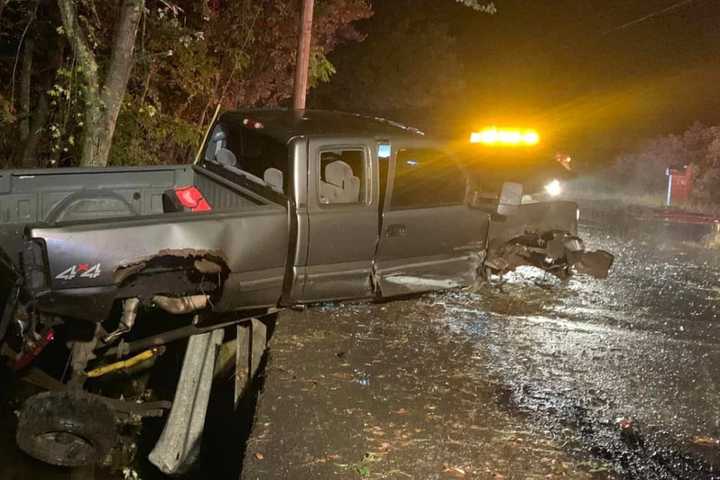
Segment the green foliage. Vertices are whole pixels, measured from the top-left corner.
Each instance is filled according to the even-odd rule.
[[[192,157],[217,105],[227,109],[280,105],[288,102],[292,93],[300,0],[240,0],[228,2],[181,0],[147,0],[135,45],[135,62],[119,117],[110,158],[111,165],[188,162]],[[33,79],[34,109],[41,94],[49,99],[49,111],[37,155],[43,159],[37,164],[65,166],[76,164],[81,152],[84,102],[88,101],[77,58],[73,58],[73,50],[66,46],[60,69],[47,67],[45,52],[35,54]],[[309,85],[315,86],[329,81],[336,69],[326,56],[341,43],[363,40],[351,24],[371,15],[370,0],[323,0],[317,2]],[[81,27],[98,62],[99,76],[103,78],[112,55],[113,37],[120,4],[114,0],[80,0],[75,2]],[[12,157],[22,150],[21,142],[11,141],[18,127],[17,106],[11,103],[10,81],[0,86],[0,121],[3,137],[0,141],[0,159]],[[60,19],[57,2],[40,2],[38,17],[43,19],[42,27],[28,33],[37,36],[36,45],[66,43],[69,39]],[[0,20],[0,38],[7,37],[12,44],[19,40],[30,16],[27,2],[10,2]],[[0,59],[0,74],[9,79],[14,62]]]
[[[0,94],[0,128],[6,128],[17,120],[12,110],[12,104]]]
[[[123,106],[119,117],[111,154],[111,165],[143,165],[188,163],[197,147],[201,133],[197,126],[172,115],[159,112],[152,104],[141,104],[139,99],[131,97]]]
[[[316,87],[319,83],[327,83],[336,72],[336,70],[334,66],[325,55],[322,49],[316,48],[311,53],[309,71],[309,83],[312,88]]]
[[[367,37],[362,43],[349,46],[333,57],[333,63],[338,72],[331,83],[319,87],[312,97],[313,104],[326,108],[356,111],[385,112],[415,109],[425,109],[454,104],[463,86],[463,63],[455,47],[455,39],[448,24],[429,15],[424,8],[410,8],[406,10],[394,9],[368,27]],[[353,91],[352,97],[348,97],[347,91]]]
[[[69,60],[55,72],[55,79],[50,89],[42,93],[47,95],[52,110],[47,128],[47,138],[52,160],[48,163],[54,166],[62,157],[71,158],[80,152],[76,139],[80,137],[84,123],[82,111],[85,87],[78,79],[79,67],[75,62]]]

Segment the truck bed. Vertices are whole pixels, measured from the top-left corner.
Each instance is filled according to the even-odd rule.
[[[60,223],[64,221],[87,220],[127,216],[127,207],[119,202],[104,202],[96,201],[75,210],[72,216],[59,217],[58,207],[72,195],[81,192],[110,192],[130,206],[134,215],[154,215],[163,213],[162,193],[177,186],[196,185],[215,209],[236,208],[255,204],[230,189],[209,172],[189,165],[177,166],[135,167],[113,167],[101,169],[67,168],[32,170],[0,170],[0,225],[19,224],[31,224],[41,222]]]
[[[16,263],[18,250],[23,240],[23,231],[27,225],[48,225],[56,227],[71,223],[144,216],[163,215],[162,193],[175,187],[194,185],[200,190],[216,212],[231,210],[240,211],[267,203],[264,199],[240,188],[219,175],[205,169],[188,165],[175,166],[129,167],[113,167],[100,169],[68,168],[29,170],[0,170],[0,246]]]
[[[162,212],[162,192],[175,186],[192,184],[194,173],[191,166],[160,166],[158,167],[113,167],[101,169],[67,168],[32,170],[10,170],[0,171],[0,223],[5,225],[19,223],[27,224],[45,221],[59,203],[72,194],[82,190],[110,190],[124,199],[139,213],[144,215]],[[89,213],[85,218],[100,218],[114,216],[113,208],[107,210],[97,210]]]
[[[213,288],[215,308],[220,311],[277,304],[284,280],[289,237],[286,203],[281,195],[250,179],[210,165],[95,169],[63,169],[28,171],[3,171],[0,183],[0,248],[22,272],[42,271],[44,275],[29,280],[25,274],[24,285],[47,310],[78,318],[104,319],[115,299],[161,292],[169,295]],[[194,185],[213,208],[208,212],[165,212],[162,195],[167,189]],[[93,296],[92,309],[76,300],[83,295]],[[41,296],[48,287],[56,293],[49,298]]]

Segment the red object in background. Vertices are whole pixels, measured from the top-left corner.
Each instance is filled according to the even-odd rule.
[[[209,0],[207,4],[209,8],[212,12],[214,14],[219,14],[221,9],[221,1],[219,0]]]
[[[667,197],[667,205],[669,206],[675,203],[683,203],[688,201],[693,189],[693,165],[688,165],[683,167],[672,167],[667,169],[667,175],[670,176],[668,196]]]
[[[201,192],[194,186],[189,186],[187,187],[178,187],[174,190],[178,200],[183,207],[193,212],[205,212],[213,210],[210,205],[204,198]]]

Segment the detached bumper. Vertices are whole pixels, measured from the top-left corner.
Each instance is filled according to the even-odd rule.
[[[490,223],[487,254],[484,264],[486,274],[491,273],[501,275],[523,265],[533,266],[544,270],[564,280],[574,273],[591,275],[597,278],[607,278],[615,257],[610,253],[602,250],[594,251],[587,251],[583,242],[577,235],[578,207],[574,202],[559,201],[520,205],[512,215],[503,216],[495,215]]]
[[[586,251],[582,239],[565,232],[551,231],[540,234],[526,234],[511,240],[501,247],[490,250],[484,264],[487,273],[502,275],[524,265],[533,266],[544,270],[562,279],[568,278],[574,273],[587,274],[600,279],[607,278],[615,257],[608,252],[602,250],[592,251]]]

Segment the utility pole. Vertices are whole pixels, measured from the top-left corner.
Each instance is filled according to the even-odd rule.
[[[308,77],[312,31],[314,0],[303,0],[303,7],[298,45],[294,86],[294,110],[299,111],[305,109],[308,84]]]

